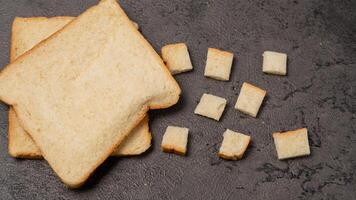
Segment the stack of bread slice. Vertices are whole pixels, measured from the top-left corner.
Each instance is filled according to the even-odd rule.
[[[148,109],[156,109],[165,108],[173,105],[179,100],[180,88],[169,72],[159,56],[132,23],[115,0],[103,0],[75,18],[65,17],[49,18],[33,18],[29,19],[17,18],[13,25],[11,56],[11,63],[2,70],[0,76],[0,99],[11,106],[9,116],[9,148],[10,154],[16,157],[34,158],[43,157],[64,183],[70,187],[79,187],[108,156],[134,155],[142,153],[149,147],[151,138],[148,128],[148,119],[146,115]]]
[[[54,17],[50,18],[42,17],[36,17],[26,18],[16,17],[12,25],[11,49],[10,52],[10,62],[12,62],[19,56],[32,48],[37,44],[50,36],[74,19],[74,17]],[[24,130],[19,122],[13,109],[10,106],[9,115],[8,146],[10,155],[17,158],[25,158],[36,159],[42,157],[40,150],[33,141],[28,133]],[[148,117],[146,117],[126,138],[123,143],[118,146],[116,150],[112,154],[112,156],[117,156],[138,155],[146,151],[150,147],[151,141],[151,136],[148,125]]]

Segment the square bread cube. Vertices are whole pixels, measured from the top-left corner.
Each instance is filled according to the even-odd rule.
[[[189,54],[188,49],[185,43],[175,43],[177,44],[172,44],[166,45],[161,49],[162,57],[171,73],[172,74],[176,74],[192,70],[193,68],[190,58]]]
[[[287,54],[270,51],[265,51],[263,54],[263,72],[271,74],[282,75],[286,75],[287,71]]]
[[[303,128],[299,129],[282,133],[279,132],[273,133],[273,137],[277,152],[278,158],[279,160],[290,158],[303,156],[311,154],[310,153],[310,149],[308,139],[308,135],[307,130],[306,128]]]
[[[187,128],[172,126],[168,126],[162,140],[161,149],[162,147],[163,152],[171,153],[175,153],[181,155],[185,155],[187,150],[188,135],[189,129]]]
[[[232,131],[228,129],[224,132],[223,137],[223,141],[219,151],[219,157],[230,160],[237,160],[242,158],[244,153],[246,150],[250,142],[251,137],[244,134]]]
[[[244,82],[240,91],[237,101],[235,105],[235,109],[237,109],[240,111],[253,117],[256,117],[260,107],[266,94],[266,91],[259,88],[248,83]]]
[[[200,101],[195,110],[194,113],[197,114],[219,121],[220,118],[225,108],[227,102],[226,99],[216,96],[209,94],[204,93],[200,100]]]
[[[208,49],[206,65],[204,75],[211,78],[218,80],[224,81],[228,81],[230,76],[233,59],[233,53],[228,52],[213,48]]]

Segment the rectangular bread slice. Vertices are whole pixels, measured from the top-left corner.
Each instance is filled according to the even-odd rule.
[[[11,43],[10,58],[10,62],[12,62],[19,56],[29,50],[37,44],[51,35],[60,29],[75,18],[73,17],[66,17],[54,17],[50,18],[42,17],[38,17],[26,18],[16,17],[12,26]],[[8,149],[11,156],[19,158],[28,158],[33,159],[42,158],[40,150],[33,141],[32,139],[21,126],[11,106],[9,112]],[[148,118],[145,118],[127,137],[122,144],[119,145],[111,155],[114,156],[138,155],[146,151],[151,146],[151,134],[149,131],[148,122]]]
[[[156,109],[169,107],[178,101],[181,90],[159,56],[135,27],[115,0],[102,0],[99,4],[90,8],[57,32],[18,58],[1,71],[0,78],[0,99],[13,107],[21,124],[38,146],[43,156],[63,182],[70,187],[80,187],[90,175],[114,150],[143,118],[148,109]]]

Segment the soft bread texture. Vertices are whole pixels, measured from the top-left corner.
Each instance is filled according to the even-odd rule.
[[[12,62],[18,57],[24,53],[29,50],[41,41],[45,39],[57,31],[61,29],[65,25],[75,18],[73,17],[57,17],[49,18],[41,17],[31,18],[27,18],[15,17],[12,27],[11,41],[10,56],[10,62]],[[8,146],[9,154],[14,157],[21,158],[28,158],[37,159],[42,158],[40,150],[25,130],[23,129],[18,120],[15,112],[10,105],[9,113]]]
[[[9,110],[9,136],[8,134],[9,141],[9,154],[14,157],[18,158],[39,159],[43,157],[40,150],[32,139],[19,123],[15,113],[13,110]],[[148,117],[146,116],[131,132],[117,148],[112,152],[111,156],[129,156],[138,155],[144,153],[151,145],[152,136],[149,130],[148,121]]]
[[[7,66],[0,74],[0,99],[6,103],[13,106],[20,122],[41,150],[42,154],[62,181],[70,187],[80,187],[90,175],[114,150],[125,138],[129,133],[144,117],[149,108],[154,109],[169,107],[178,101],[180,93],[180,88],[158,55],[151,46],[138,31],[115,0],[102,0],[98,5],[94,6],[69,23],[62,29],[51,36]]]
[[[240,111],[253,117],[256,117],[258,113],[260,107],[266,94],[266,91],[255,86],[251,84],[244,82],[241,89],[237,100],[235,105],[235,109],[237,109]]]
[[[242,158],[244,153],[246,150],[250,142],[251,138],[250,136],[227,129],[224,133],[223,136],[223,141],[218,154],[221,158],[229,160],[238,160]]]
[[[129,156],[138,155],[144,153],[151,146],[151,142],[152,138],[151,134],[149,131],[148,115],[146,115],[146,116],[131,132],[117,148],[112,152],[111,156]]]
[[[188,128],[173,126],[168,126],[164,135],[162,141],[161,147],[163,152],[170,153],[175,153],[179,155],[185,155],[187,151],[188,135],[189,130]]]
[[[196,114],[203,116],[219,121],[225,108],[227,102],[224,98],[209,94],[204,93],[199,102],[194,112]]]
[[[162,47],[161,51],[162,55],[162,59],[165,61],[168,68],[171,72],[172,74],[176,74],[189,71],[193,69],[190,58],[187,46],[185,43],[178,43],[174,44],[169,44]]]
[[[233,53],[213,48],[208,48],[207,58],[206,63],[204,74],[205,76],[218,80],[224,81],[228,81],[230,77],[231,70],[233,59]]]
[[[263,72],[271,74],[282,75],[286,75],[287,73],[287,54],[270,51],[265,51],[263,54]]]
[[[310,150],[308,138],[308,132],[306,128],[302,128],[300,129],[299,129],[282,133],[279,132],[273,133],[273,137],[277,152],[278,158],[279,160],[285,159],[303,156],[309,155],[310,154]]]
[[[10,62],[12,62],[19,56],[29,50],[41,41],[45,39],[60,29],[75,18],[73,17],[51,17],[53,18],[40,17],[26,18],[16,17],[13,23],[11,41]],[[10,107],[9,114],[9,128],[8,137],[9,141],[8,146],[10,155],[19,158],[30,158],[35,159],[42,158],[41,152],[32,139],[21,126],[12,107]],[[122,144],[119,145],[112,154],[112,156],[118,156],[137,155],[142,153],[150,147],[151,143],[151,135],[148,126],[148,120],[146,117],[127,137]]]

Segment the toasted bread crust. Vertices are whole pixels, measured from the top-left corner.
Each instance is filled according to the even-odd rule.
[[[254,90],[257,92],[263,93],[265,96],[267,92],[265,91],[267,90],[264,90],[258,87],[246,82],[244,82],[243,85],[245,85],[245,86]]]
[[[208,51],[210,51],[220,55],[220,56],[229,57],[233,56],[233,53],[226,51],[214,48],[208,48]]]
[[[218,155],[220,157],[227,160],[240,160],[242,157],[242,155],[229,155],[222,153],[219,152]]]
[[[186,149],[179,148],[171,145],[165,144],[167,145],[163,145],[161,148],[163,152],[168,153],[173,153],[184,156],[185,154],[186,156]]]
[[[276,137],[280,138],[284,138],[297,134],[301,131],[303,131],[307,129],[308,128],[300,128],[295,130],[283,132],[276,132],[272,134],[274,139]]]

